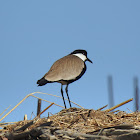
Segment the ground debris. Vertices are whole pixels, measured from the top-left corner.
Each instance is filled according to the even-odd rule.
[[[64,109],[59,112],[58,113],[53,115],[46,118],[36,118],[32,120],[20,121],[16,123],[8,125],[6,125],[3,130],[2,128],[0,131],[0,140],[19,140],[17,139],[24,140],[32,140],[36,139],[41,140],[54,139],[52,140],[63,139],[74,139],[78,140],[83,139],[100,139],[105,140],[117,139],[115,140],[136,139],[134,140],[140,139],[140,112],[127,113],[123,111],[120,111],[116,113],[90,109],[70,108],[68,109]]]

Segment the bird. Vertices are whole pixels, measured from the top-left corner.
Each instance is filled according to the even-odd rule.
[[[68,93],[68,88],[69,84],[74,83],[72,82],[76,81],[81,78],[86,71],[87,68],[85,62],[88,61],[91,63],[93,63],[87,56],[87,51],[85,50],[79,49],[72,52],[66,56],[63,57],[58,60],[52,65],[50,69],[41,79],[37,81],[38,86],[42,86],[47,84],[48,83],[55,83],[53,82],[61,83],[61,93],[63,100],[65,108],[65,109],[67,108],[66,105],[63,93],[63,85],[66,85],[65,92],[66,92],[70,107],[72,107],[71,104],[71,102]]]

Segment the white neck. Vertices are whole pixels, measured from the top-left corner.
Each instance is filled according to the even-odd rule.
[[[80,53],[76,53],[78,54],[72,54],[78,57],[84,61],[86,61],[87,57],[84,55]]]

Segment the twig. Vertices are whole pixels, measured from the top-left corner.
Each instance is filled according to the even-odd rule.
[[[125,101],[117,105],[112,107],[109,109],[108,109],[104,111],[109,112],[125,104],[133,100],[133,98],[130,99]]]
[[[27,98],[31,95],[30,94],[28,95],[24,98],[13,108],[4,116],[0,119],[1,122],[6,116],[7,116],[16,108]]]
[[[50,103],[54,103],[49,101],[48,101],[38,97],[34,95],[30,95],[38,99],[42,99],[40,100]],[[53,104],[62,108],[64,108],[64,107],[55,103]]]
[[[48,118],[49,118],[51,114],[52,116],[54,115],[50,112],[48,112]]]
[[[18,122],[8,122],[4,123],[0,123],[0,125],[7,125],[16,123]]]
[[[108,105],[108,104],[96,110],[98,111],[103,109],[107,107]]]
[[[103,132],[104,128],[102,128],[97,135],[98,136]]]
[[[61,98],[62,100],[62,97],[55,95],[46,93],[38,92],[34,92],[30,94],[32,94],[32,95],[36,93],[41,94],[45,94],[51,96],[58,97],[56,98]],[[76,103],[72,101],[70,102],[78,106],[83,109],[85,109],[83,107]],[[65,98],[65,100],[69,101],[68,100],[68,99]]]
[[[116,110],[111,113],[114,113],[119,112],[121,110]]]
[[[37,115],[39,115],[41,111],[41,99],[38,99],[37,111]]]
[[[6,125],[10,125],[18,122],[8,122],[6,123],[0,123],[0,127],[4,128]]]
[[[30,120],[32,120],[32,118],[36,116],[33,111],[31,114]]]
[[[132,113],[134,112],[128,108],[127,109]]]
[[[1,116],[8,110],[11,105],[3,111],[0,115]]]
[[[41,112],[38,114],[38,116],[39,118],[41,114],[42,114],[54,104],[53,102],[52,104],[51,104]]]
[[[24,120],[27,120],[27,114],[24,115]]]

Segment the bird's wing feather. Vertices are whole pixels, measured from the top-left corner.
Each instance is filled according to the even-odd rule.
[[[84,68],[84,64],[85,65],[83,61],[78,57],[74,55],[68,55],[56,61],[52,66],[48,72],[48,73],[45,74],[44,78],[49,81],[53,81],[66,80],[73,80],[78,76],[80,75]]]

